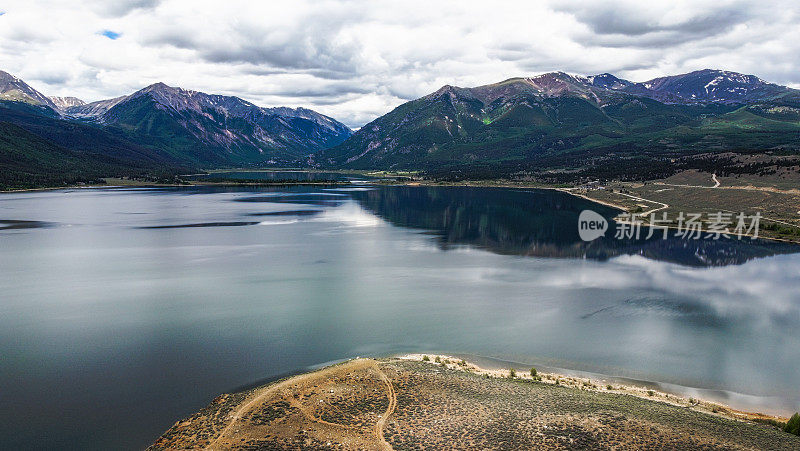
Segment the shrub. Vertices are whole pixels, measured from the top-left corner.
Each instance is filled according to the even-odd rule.
[[[532,367],[530,370],[530,375],[535,378],[537,375],[537,371],[535,367]]]
[[[608,389],[606,390],[612,390],[614,389],[612,385],[608,384],[606,388]]]
[[[800,436],[800,413],[795,413],[789,420],[784,428],[785,432]]]
[[[467,365],[466,361],[462,359],[459,364],[459,365],[463,366],[467,366]]]
[[[435,362],[437,363],[441,363],[441,360],[439,356],[436,356],[435,358]]]
[[[510,378],[514,378],[516,377],[516,373],[514,369],[512,367],[509,372],[509,376]]]
[[[426,361],[426,362],[430,361],[430,359],[428,355],[424,355],[422,358],[422,361]]]
[[[652,390],[648,390],[647,393],[647,395],[652,397],[654,395],[654,391]]]

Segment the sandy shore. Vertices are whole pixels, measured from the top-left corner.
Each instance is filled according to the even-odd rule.
[[[649,400],[687,408],[697,411],[732,419],[749,421],[770,420],[785,422],[789,418],[769,414],[739,410],[722,403],[696,397],[688,397],[659,390],[654,388],[622,383],[604,378],[595,378],[581,377],[549,372],[537,371],[537,376],[533,377],[530,373],[530,369],[523,369],[515,365],[509,365],[509,368],[497,369],[484,368],[460,358],[448,355],[428,354],[406,354],[397,356],[398,359],[425,362],[451,369],[465,371],[494,378],[510,378],[510,367],[515,369],[515,378],[522,380],[527,380],[591,391],[623,394]]]

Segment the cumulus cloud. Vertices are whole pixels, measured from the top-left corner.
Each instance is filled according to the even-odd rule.
[[[75,95],[90,101],[122,95],[157,81],[202,91],[239,96],[263,106],[306,106],[358,127],[408,100],[430,93],[445,84],[472,86],[554,70],[583,74],[609,72],[637,81],[709,67],[751,73],[777,83],[799,86],[800,6],[789,0],[762,9],[742,0],[653,0],[643,6],[639,0],[551,1],[512,0],[500,6],[489,2],[447,0],[438,2],[414,0],[393,3],[362,0],[298,0],[291,2],[258,2],[230,0],[223,5],[209,0],[154,0],[92,1],[78,5],[60,0],[6,0],[0,16],[0,68],[20,76],[48,95]]]
[[[104,16],[115,17],[122,17],[138,10],[149,10],[158,6],[161,2],[161,0],[116,0],[112,1],[104,0],[90,2],[90,7],[92,7],[100,14]]]

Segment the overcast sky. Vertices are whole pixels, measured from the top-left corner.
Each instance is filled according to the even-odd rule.
[[[72,95],[91,101],[128,94],[156,81],[211,93],[236,95],[263,106],[307,106],[357,128],[403,102],[430,93],[445,84],[472,86],[557,70],[580,74],[611,73],[636,81],[705,68],[716,68],[754,74],[768,81],[800,88],[800,6],[796,0],[767,2],[714,0],[670,1],[466,1],[300,1],[104,0],[74,1],[1,0],[0,5],[0,68],[20,77],[47,95]]]

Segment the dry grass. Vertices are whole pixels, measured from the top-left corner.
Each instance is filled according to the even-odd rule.
[[[241,393],[221,396],[196,415],[175,424],[150,449],[572,449],[579,448],[602,449],[666,448],[671,449],[799,449],[800,439],[768,426],[730,419],[698,411],[696,407],[663,399],[659,402],[625,393],[623,387],[608,388],[590,381],[545,374],[541,382],[532,380],[528,372],[518,371],[519,378],[508,378],[508,370],[487,371],[457,359],[440,356],[440,363],[422,361],[421,355],[402,359],[359,359]],[[654,393],[652,398],[661,398],[664,394]]]

